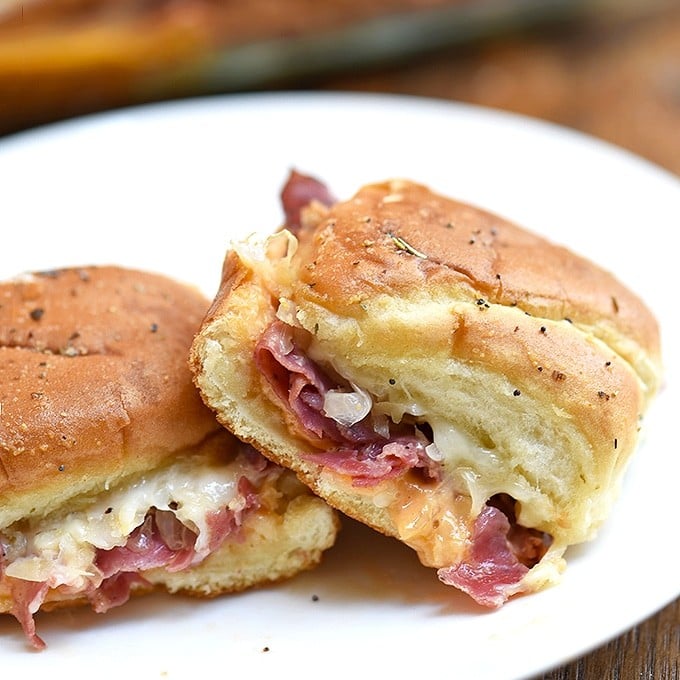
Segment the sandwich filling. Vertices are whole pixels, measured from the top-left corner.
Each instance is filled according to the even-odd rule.
[[[300,433],[316,450],[302,455],[308,462],[320,465],[354,493],[370,496],[375,504],[387,508],[402,540],[416,549],[423,564],[437,568],[440,580],[466,592],[483,606],[498,607],[512,595],[524,590],[523,578],[543,557],[552,543],[552,537],[544,532],[521,525],[517,520],[517,503],[510,494],[500,493],[475,498],[463,490],[444,469],[447,449],[460,443],[450,430],[441,437],[416,404],[404,405],[381,401],[364,389],[324,369],[308,355],[295,337],[304,332],[278,319],[268,326],[256,345],[255,363],[279,401],[293,415]]]
[[[87,599],[95,611],[102,612],[126,602],[135,588],[153,586],[144,577],[145,572],[156,568],[175,573],[199,564],[228,541],[240,540],[248,515],[261,507],[275,508],[280,496],[276,483],[283,472],[245,445],[229,464],[211,455],[197,455],[180,458],[167,467],[144,475],[128,483],[80,501],[68,513],[57,512],[45,517],[28,518],[0,531],[0,596],[11,598],[13,615],[17,618],[31,644],[39,649],[46,645],[36,633],[34,615],[53,593],[60,599]]]
[[[518,520],[521,504],[506,490],[488,489],[472,469],[447,470],[446,458],[455,459],[457,451],[467,450],[475,460],[494,460],[494,452],[479,448],[448,422],[431,418],[417,403],[396,403],[376,396],[333,369],[330,361],[317,362],[308,355],[313,336],[299,326],[294,303],[284,296],[293,276],[291,259],[299,244],[296,237],[304,227],[303,209],[322,212],[336,201],[326,186],[318,180],[292,172],[281,194],[286,229],[270,239],[262,252],[249,250],[245,243],[236,248],[240,257],[265,283],[279,301],[276,320],[267,327],[255,346],[254,360],[259,371],[314,452],[301,454],[308,462],[322,466],[322,475],[333,474],[335,484],[345,485],[352,493],[368,496],[375,505],[386,508],[398,532],[398,537],[416,550],[422,563],[437,568],[440,580],[468,593],[479,603],[490,608],[502,605],[510,596],[529,589],[524,576],[543,559],[553,543],[553,537],[544,531],[522,525]]]

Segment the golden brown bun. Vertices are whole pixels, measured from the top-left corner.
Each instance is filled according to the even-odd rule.
[[[637,442],[640,419],[660,382],[659,328],[645,305],[610,274],[573,253],[485,211],[438,195],[408,180],[365,186],[352,199],[327,208],[313,202],[303,214],[303,225],[297,239],[283,231],[258,250],[256,244],[242,244],[226,255],[221,288],[193,345],[192,364],[202,396],[226,426],[279,463],[293,469],[315,492],[349,515],[416,548],[423,563],[439,568],[463,558],[474,518],[490,497],[505,493],[517,501],[517,522],[553,537],[549,551],[524,579],[524,589],[531,590],[556,580],[563,566],[562,555],[567,546],[591,538],[611,509],[623,470]],[[430,425],[442,453],[446,483],[434,493],[414,478],[388,481],[367,489],[305,457],[325,444],[307,436],[252,362],[257,341],[277,316],[294,327],[294,335],[306,352],[328,375],[339,376],[372,394],[374,405],[409,407],[417,422]],[[449,511],[464,525],[446,536],[437,526]]]
[[[187,350],[209,302],[196,290],[159,275],[113,267],[85,267],[37,273],[0,284],[0,528],[34,513],[46,513],[75,496],[112,485],[125,476],[156,467],[169,458],[202,442],[218,426],[195,392],[186,362]]]

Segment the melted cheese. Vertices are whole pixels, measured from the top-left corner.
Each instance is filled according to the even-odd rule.
[[[106,550],[125,544],[129,535],[142,524],[149,508],[173,511],[178,519],[198,535],[195,548],[199,560],[207,555],[209,535],[206,517],[224,507],[237,511],[242,501],[237,489],[239,479],[251,469],[237,459],[228,465],[203,458],[192,457],[180,460],[169,467],[138,478],[128,484],[97,495],[82,509],[67,514],[55,513],[47,517],[14,525],[3,531],[2,542],[5,552],[6,576],[47,583],[53,588],[62,585],[78,590],[89,584],[98,585],[99,574],[93,562],[98,548]]]
[[[433,433],[432,450],[434,460],[442,465],[443,473],[441,482],[417,480],[409,475],[396,480],[388,480],[376,487],[364,489],[352,486],[351,478],[346,478],[352,492],[370,495],[375,506],[386,509],[396,529],[397,537],[415,550],[424,565],[437,568],[460,563],[469,547],[474,521],[490,497],[504,491],[520,501],[534,497],[527,481],[517,477],[510,478],[502,462],[493,450],[485,448],[444,419],[430,416],[422,405],[410,398],[403,401],[374,401],[372,413],[386,416],[399,423],[405,415],[415,416],[417,421],[429,423]]]
[[[394,500],[388,510],[397,530],[400,539],[417,551],[420,560],[425,566],[438,567],[459,563],[463,558],[469,544],[470,498],[456,493],[452,488],[444,483],[428,485],[419,484],[400,479],[396,485]]]

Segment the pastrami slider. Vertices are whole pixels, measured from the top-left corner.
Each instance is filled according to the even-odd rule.
[[[592,539],[612,508],[626,464],[636,446],[640,420],[659,384],[660,354],[657,324],[644,304],[609,273],[573,253],[483,210],[451,200],[407,180],[364,186],[349,201],[333,202],[323,184],[293,173],[283,193],[288,226],[263,243],[251,240],[235,245],[225,258],[221,288],[190,353],[197,386],[222,423],[276,462],[290,468],[319,495],[345,513],[413,547],[424,565],[438,569],[439,579],[466,592],[482,605],[499,606],[515,593],[534,591],[560,580],[566,547]]]
[[[315,565],[334,540],[337,526],[334,512],[297,480],[293,474],[273,464],[222,428],[201,400],[193,384],[187,362],[189,346],[209,303],[196,290],[158,275],[114,267],[88,267],[28,275],[0,285],[0,611],[16,616],[33,646],[43,648],[33,617],[37,610],[88,602],[99,613],[124,603],[130,595],[158,587],[204,598],[276,581]]]

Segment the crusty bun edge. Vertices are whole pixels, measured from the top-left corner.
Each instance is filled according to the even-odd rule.
[[[33,274],[0,284],[0,523],[0,528],[29,515],[47,513],[72,497],[113,485],[128,475],[152,468],[201,443],[220,427],[195,390],[186,361],[189,347],[210,302],[194,288],[153,273],[104,266],[84,267]]]
[[[419,293],[434,300],[446,296],[466,300],[482,300],[490,305],[516,308],[534,317],[553,322],[568,320],[604,342],[629,361],[652,394],[659,383],[660,339],[657,321],[639,297],[607,271],[575,253],[490,212],[435,193],[422,185],[404,180],[395,180],[364,186],[349,200],[337,203],[323,213],[316,204],[308,212],[299,237],[299,283],[295,294],[341,315],[355,316],[357,307],[382,294],[409,298]]]

